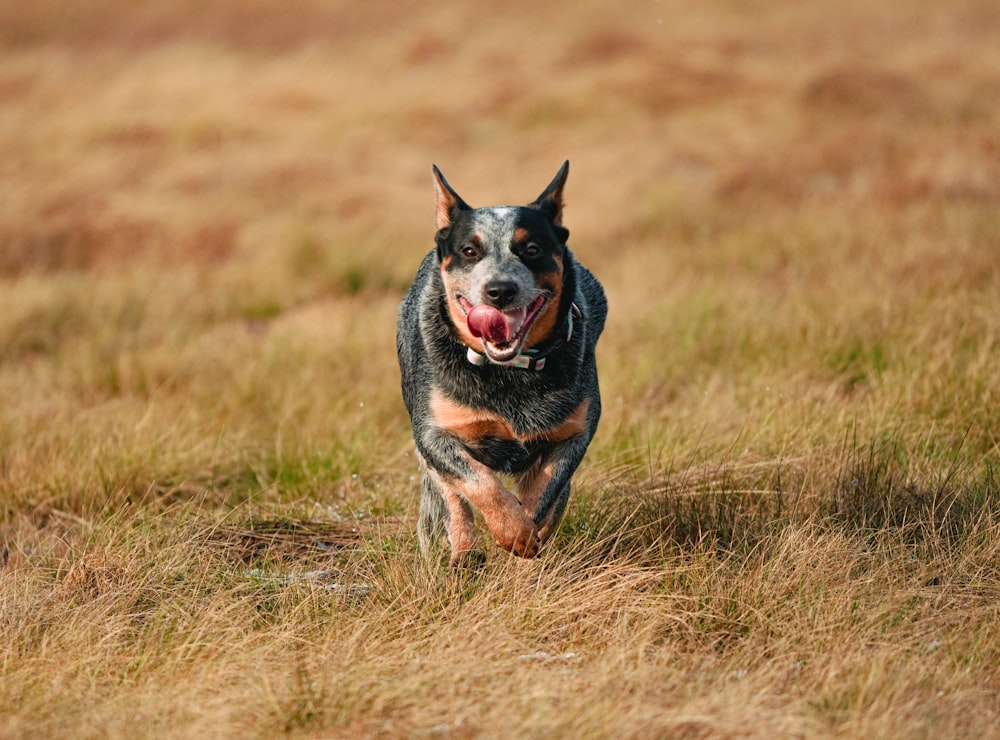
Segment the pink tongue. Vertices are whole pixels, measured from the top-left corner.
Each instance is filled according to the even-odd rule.
[[[495,344],[509,341],[512,335],[510,331],[507,319],[502,312],[492,307],[482,304],[474,306],[468,313],[467,318],[468,328],[474,336],[483,338],[487,341]]]

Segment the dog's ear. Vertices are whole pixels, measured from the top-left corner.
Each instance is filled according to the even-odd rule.
[[[432,171],[435,182],[436,198],[436,226],[439,231],[450,226],[460,211],[473,210],[450,186],[437,166],[432,164]]]
[[[562,222],[563,198],[563,190],[569,171],[569,163],[567,159],[563,164],[553,180],[539,196],[528,206],[542,211],[551,221],[555,226],[561,226]]]

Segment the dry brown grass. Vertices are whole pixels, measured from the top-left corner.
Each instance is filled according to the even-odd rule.
[[[76,9],[54,0],[0,6],[0,736],[344,736],[983,737],[1000,735],[1000,379],[1000,11],[989,1],[856,3],[528,3],[471,5],[314,2],[93,2]],[[436,161],[473,205],[532,198],[565,156],[573,161],[567,216],[575,251],[605,282],[612,310],[599,353],[606,412],[558,537],[538,561],[520,562],[493,552],[482,572],[455,574],[423,565],[413,538],[417,476],[393,355],[394,310],[432,235],[430,163]]]

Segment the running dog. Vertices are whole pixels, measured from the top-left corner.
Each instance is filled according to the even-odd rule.
[[[404,398],[422,471],[418,534],[421,550],[428,556],[435,541],[447,534],[451,566],[484,557],[478,546],[472,505],[479,509],[497,545],[521,558],[533,558],[561,521],[570,491],[570,481],[594,434],[602,411],[594,349],[605,323],[607,304],[602,286],[565,246],[570,232],[562,225],[563,191],[569,168],[568,160],[542,194],[527,206],[472,208],[455,192],[435,165],[432,169],[436,191],[436,247],[423,260],[397,315],[397,348]],[[506,488],[498,474],[509,474],[516,485],[517,497]]]

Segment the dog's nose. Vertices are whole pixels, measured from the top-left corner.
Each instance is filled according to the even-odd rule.
[[[490,303],[494,306],[500,308],[512,302],[516,297],[518,293],[518,287],[515,282],[508,280],[493,280],[486,284],[484,292]]]

